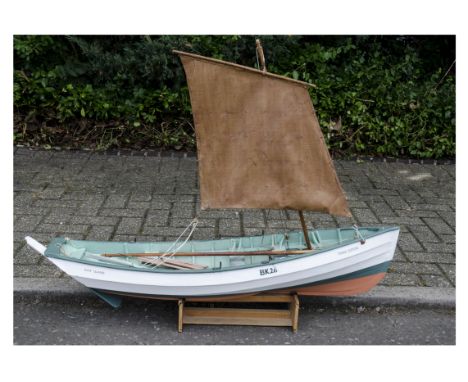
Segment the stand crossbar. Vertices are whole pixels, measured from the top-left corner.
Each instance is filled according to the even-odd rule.
[[[294,332],[297,332],[299,311],[299,300],[297,295],[266,294],[252,296],[240,297],[227,300],[223,300],[209,301],[212,307],[201,307],[187,306],[186,303],[197,302],[207,302],[206,299],[189,298],[178,300],[179,313],[178,320],[178,331],[182,333],[184,324],[232,325],[278,326],[290,326]],[[289,303],[289,309],[271,309],[249,308],[245,309],[235,308],[222,308],[213,306],[217,303]]]

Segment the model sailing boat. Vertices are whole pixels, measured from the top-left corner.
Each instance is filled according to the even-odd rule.
[[[326,145],[307,89],[310,84],[266,72],[261,46],[257,44],[262,70],[242,66],[185,52],[175,51],[181,58],[187,77],[196,131],[202,209],[226,208],[289,209],[298,211],[303,231],[205,241],[188,240],[197,224],[196,218],[186,230],[187,238],[169,242],[99,242],[56,238],[46,247],[29,237],[25,238],[28,244],[46,257],[67,274],[113,304],[112,294],[167,299],[189,297],[217,298],[277,291],[302,295],[352,295],[368,291],[383,278],[394,253],[399,233],[399,227],[344,228],[307,230],[302,211],[319,211],[338,216],[351,216]]]

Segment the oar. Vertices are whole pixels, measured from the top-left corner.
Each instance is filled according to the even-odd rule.
[[[302,254],[309,253],[313,250],[309,249],[304,250],[277,250],[265,251],[267,250],[259,251],[246,251],[242,252],[236,251],[229,252],[225,251],[221,252],[179,252],[172,254],[158,253],[160,252],[150,253],[113,253],[103,254],[100,256],[111,257],[146,257],[169,256],[237,256],[251,256],[268,255],[273,256]]]

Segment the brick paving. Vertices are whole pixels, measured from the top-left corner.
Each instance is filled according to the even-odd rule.
[[[200,211],[196,157],[184,155],[132,156],[84,152],[38,151],[16,147],[14,155],[14,277],[66,277],[45,259],[32,251],[24,243],[23,236],[30,235],[45,243],[57,235],[78,239],[129,241],[174,240],[194,217],[198,215],[200,223],[194,235],[194,239],[204,239],[275,232],[301,228],[296,213],[270,210],[224,210]],[[327,227],[348,226],[355,223],[362,226],[398,225],[402,229],[394,261],[382,284],[389,286],[407,286],[455,288],[455,164],[436,164],[343,161],[337,160],[335,165],[353,213],[353,218],[337,218],[324,214],[306,212],[309,227]]]

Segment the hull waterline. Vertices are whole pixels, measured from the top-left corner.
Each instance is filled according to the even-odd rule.
[[[214,302],[219,301],[227,301],[234,300],[248,296],[264,294],[296,294],[299,296],[353,296],[367,292],[377,285],[385,276],[385,271],[374,275],[359,277],[349,280],[330,282],[324,282],[323,284],[290,288],[289,289],[275,290],[254,293],[217,296],[213,297],[201,296],[166,296],[128,293],[120,291],[104,290],[94,290],[109,295],[148,299],[165,300],[176,300],[189,297],[198,301]]]

